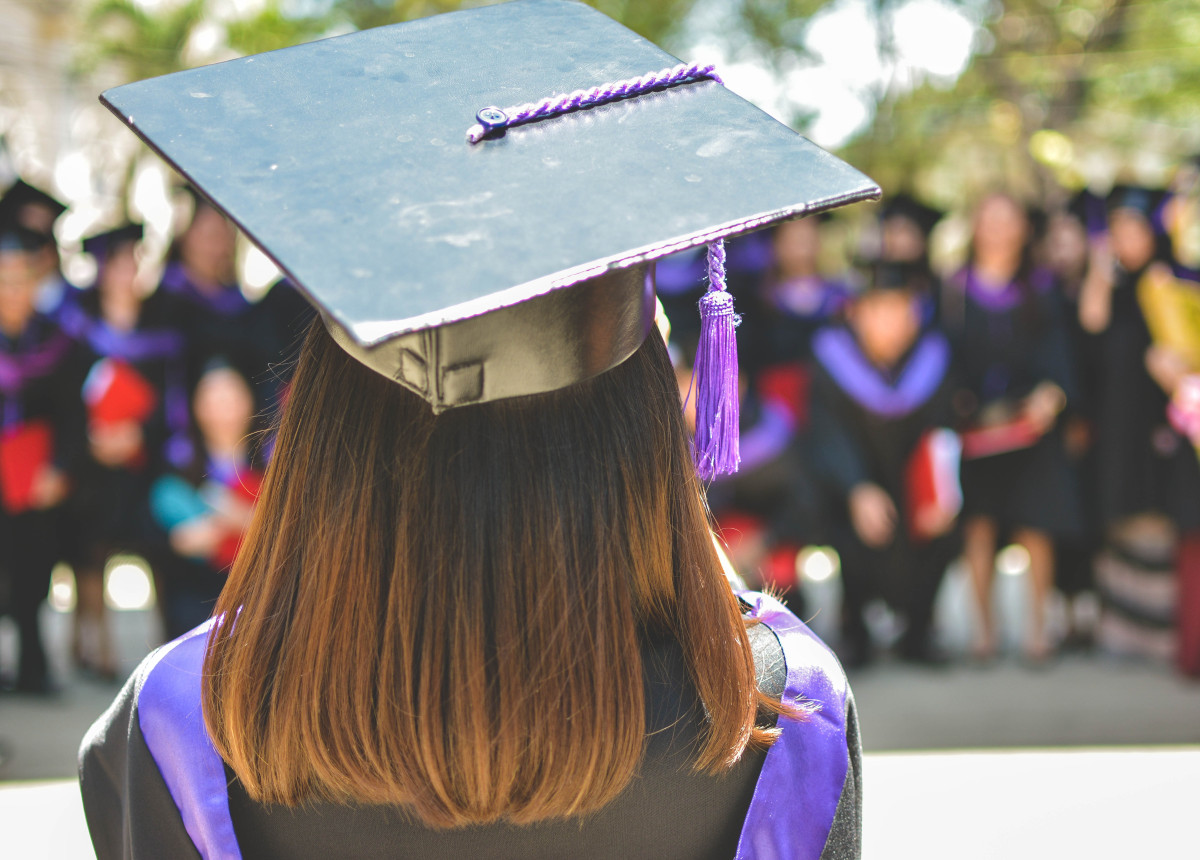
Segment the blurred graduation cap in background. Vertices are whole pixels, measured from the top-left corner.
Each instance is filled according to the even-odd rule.
[[[424,397],[435,410],[554,390],[608,370],[632,354],[651,328],[654,302],[646,289],[645,268],[659,257],[788,219],[879,196],[875,183],[714,81],[699,77],[509,128],[486,129],[471,143],[467,131],[493,114],[484,111],[626,80],[677,66],[678,60],[589,6],[567,0],[521,0],[355,33],[108,90],[101,99],[248,235],[319,308],[336,340],[356,358]]]
[[[87,237],[82,240],[82,247],[85,252],[93,256],[101,264],[115,252],[125,245],[135,245],[142,240],[144,233],[144,226],[139,223],[128,223],[107,231]]]
[[[905,192],[896,193],[885,197],[879,213],[879,220],[882,222],[892,218],[903,218],[915,224],[927,238],[937,224],[945,216],[944,212],[921,202],[911,195]]]
[[[1135,211],[1156,227],[1160,227],[1159,215],[1166,198],[1165,191],[1132,184],[1115,184],[1105,201],[1109,214],[1119,209]]]
[[[53,228],[56,221],[66,210],[66,205],[45,192],[19,178],[8,188],[0,199],[0,218],[10,218],[22,227],[41,237],[45,240],[53,240]]]

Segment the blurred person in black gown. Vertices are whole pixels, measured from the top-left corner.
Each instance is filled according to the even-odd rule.
[[[62,313],[76,304],[80,291],[67,281],[61,270],[60,254],[54,230],[55,224],[67,209],[66,205],[49,194],[23,180],[17,180],[5,193],[0,202],[0,209],[8,210],[14,223],[28,231],[37,246],[30,251],[38,283],[36,306],[39,313],[57,320]]]
[[[173,243],[158,291],[169,297],[178,325],[186,337],[189,388],[195,387],[210,356],[218,354],[239,368],[255,388],[257,406],[262,407],[275,392],[268,371],[268,365],[275,355],[277,338],[273,327],[259,307],[249,302],[238,285],[235,268],[237,228],[204,197],[189,187],[186,194],[195,202],[191,220]]]
[[[160,566],[148,509],[148,489],[170,446],[187,446],[188,418],[183,334],[172,323],[168,297],[158,291],[145,298],[138,276],[138,252],[143,227],[131,224],[85,239],[82,247],[97,261],[97,281],[62,317],[64,328],[82,344],[90,368],[82,393],[87,410],[89,447],[70,507],[80,549],[74,562],[77,586],[73,652],[78,665],[104,678],[116,678],[118,667],[104,605],[103,578],[106,562],[116,552],[134,552],[150,559],[156,571]]]
[[[82,403],[79,396],[84,366],[74,342],[50,318],[36,312],[40,237],[17,224],[9,215],[0,220],[0,412],[0,577],[9,596],[7,609],[18,627],[20,653],[15,687],[23,692],[44,693],[52,690],[38,617],[40,605],[47,595],[53,566],[58,559],[57,523],[84,450]]]
[[[960,551],[960,539],[955,529],[957,506],[917,504],[912,494],[911,465],[920,445],[931,444],[929,433],[937,429],[956,446],[952,435],[954,382],[950,346],[942,332],[922,327],[922,303],[928,284],[920,264],[881,261],[868,267],[868,287],[849,307],[847,325],[822,329],[813,340],[815,362],[810,443],[823,505],[831,520],[833,546],[841,559],[843,588],[841,655],[845,664],[858,667],[872,659],[871,643],[863,612],[870,601],[880,596],[906,616],[907,626],[899,647],[902,658],[926,664],[943,660],[931,641],[934,600],[946,566]],[[958,488],[957,456],[951,453],[947,479]]]
[[[1176,538],[1170,515],[1172,481],[1179,441],[1166,422],[1168,396],[1148,368],[1152,339],[1139,294],[1141,281],[1154,270],[1170,275],[1170,244],[1155,222],[1165,198],[1160,190],[1131,185],[1116,185],[1106,200],[1112,263],[1110,277],[1088,282],[1081,299],[1081,322],[1099,338],[1099,382],[1095,402],[1097,498],[1105,545],[1097,560],[1096,576],[1104,607],[1099,634],[1101,646],[1110,651],[1168,658],[1172,650],[1173,604],[1167,594],[1172,583]]]
[[[1077,491],[1058,426],[1061,414],[1075,396],[1075,378],[1061,304],[1051,272],[1033,265],[1031,221],[1025,208],[1009,194],[991,193],[975,209],[971,252],[967,265],[947,281],[942,301],[942,319],[953,344],[964,383],[958,405],[969,422],[963,442],[964,544],[980,619],[974,650],[976,658],[989,661],[998,652],[991,594],[998,540],[1008,534],[1028,551],[1032,602],[1023,655],[1035,665],[1044,662],[1054,651],[1046,627],[1046,603],[1054,582],[1054,539],[1078,534],[1082,526]]]
[[[217,355],[208,361],[193,394],[192,408],[195,424],[195,442],[191,459],[157,478],[150,490],[150,507],[155,522],[168,536],[171,554],[164,577],[163,611],[169,640],[206,620],[223,586],[243,532],[249,522],[261,480],[261,465],[251,437],[255,406],[250,384],[238,369]]]
[[[932,232],[946,213],[925,204],[909,194],[902,192],[887,196],[879,213],[879,259],[914,265],[919,271],[926,284],[918,294],[924,319],[929,323],[937,319],[937,307],[941,293],[940,283],[930,261],[929,245]]]
[[[1056,585],[1066,600],[1066,625],[1063,647],[1089,647],[1094,633],[1094,604],[1088,603],[1094,593],[1093,560],[1101,545],[1103,532],[1098,502],[1097,473],[1099,469],[1095,451],[1096,411],[1102,378],[1102,346],[1098,337],[1083,326],[1081,303],[1091,281],[1111,277],[1111,261],[1107,253],[1107,230],[1103,200],[1084,189],[1070,198],[1066,204],[1050,213],[1040,251],[1042,261],[1055,275],[1064,304],[1064,322],[1067,330],[1077,378],[1077,395],[1063,416],[1063,440],[1079,485],[1083,528],[1077,537],[1060,537],[1055,543]]]

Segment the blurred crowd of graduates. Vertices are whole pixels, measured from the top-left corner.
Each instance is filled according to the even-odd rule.
[[[850,667],[869,664],[888,646],[902,659],[935,666],[948,661],[937,634],[936,598],[948,566],[961,557],[973,588],[975,640],[968,657],[985,665],[1002,655],[991,599],[998,547],[1013,543],[1025,548],[1031,599],[1020,660],[1043,667],[1062,649],[1081,647],[1176,662],[1183,673],[1200,672],[1200,166],[1182,164],[1170,189],[1120,184],[1100,195],[1085,190],[1050,208],[997,189],[956,217],[971,227],[962,258],[949,268],[931,263],[930,243],[948,216],[899,189],[854,222],[811,215],[729,243],[729,280],[741,319],[741,471],[706,488],[716,527],[743,579],[781,591],[803,612],[802,559],[805,548],[832,547],[842,576],[838,653]],[[80,670],[113,679],[121,672],[104,603],[104,570],[114,554],[135,553],[148,561],[167,638],[199,624],[211,609],[250,514],[269,454],[268,426],[285,393],[290,356],[314,312],[285,279],[251,302],[235,274],[236,227],[186,186],[178,192],[183,217],[164,260],[146,260],[141,224],[119,223],[86,238],[82,250],[94,260],[95,282],[75,285],[65,278],[55,227],[66,206],[19,179],[0,200],[0,612],[12,616],[20,635],[18,671],[2,683],[30,693],[53,691],[37,617],[56,564],[69,564],[76,582],[73,655]],[[702,248],[659,260],[655,276],[686,411],[706,268]],[[896,641],[881,642],[866,618],[877,601],[889,606],[901,624]],[[1046,611],[1055,591],[1063,596],[1065,624],[1050,624]]]
[[[996,188],[959,213],[942,213],[899,189],[887,194],[873,215],[850,226],[836,218],[809,217],[735,242],[729,253],[741,322],[743,470],[709,488],[710,503],[735,565],[751,583],[773,585],[803,604],[803,548],[831,546],[840,561],[842,596],[838,648],[844,662],[856,667],[876,659],[886,644],[905,660],[938,666],[950,659],[935,628],[934,602],[949,564],[961,558],[972,586],[974,643],[965,657],[985,665],[1004,655],[993,606],[997,550],[1011,543],[1023,548],[1031,598],[1018,660],[1044,667],[1063,649],[1096,648],[1107,654],[1176,662],[1187,675],[1200,673],[1200,572],[1197,567],[1200,509],[1196,372],[1200,371],[1200,171],[1193,161],[1180,166],[1169,189],[1119,183],[1099,193],[1084,189],[1051,206]],[[696,332],[692,307],[703,285],[702,259],[694,251],[659,263],[658,291],[670,317],[684,396]],[[946,267],[931,263],[931,239],[955,222],[966,240],[957,260]],[[864,618],[879,600],[901,621],[885,642]],[[822,241],[833,237],[840,253],[823,253]],[[1062,612],[1048,614],[1057,591]]]
[[[266,456],[261,431],[286,388],[279,368],[313,313],[287,282],[279,282],[256,304],[247,300],[235,277],[236,228],[201,196],[184,188],[180,195],[186,215],[164,262],[147,267],[142,252],[143,225],[123,222],[86,238],[82,248],[95,262],[95,283],[73,284],[64,277],[54,225],[67,207],[45,192],[19,179],[0,198],[0,392],[4,411],[0,428],[0,610],[15,620],[19,634],[17,673],[2,682],[25,693],[53,692],[38,617],[56,563],[68,563],[76,581],[73,656],[79,669],[114,680],[120,671],[104,600],[105,563],[118,552],[137,554],[150,563],[166,638],[180,634],[207,618],[253,507]]]

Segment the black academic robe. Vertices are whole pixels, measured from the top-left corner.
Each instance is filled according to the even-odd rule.
[[[923,334],[894,369],[884,371],[867,360],[849,328],[837,327],[823,330],[814,341],[815,359],[809,441],[816,475],[825,502],[830,540],[841,560],[843,583],[843,631],[848,656],[863,657],[867,641],[863,610],[871,598],[882,597],[907,616],[908,625],[903,648],[916,657],[927,651],[934,599],[945,568],[960,548],[957,531],[928,541],[912,539],[907,524],[911,521],[906,471],[920,440],[931,430],[953,426],[952,402],[957,383],[952,372],[950,347],[944,335],[934,329]],[[848,502],[854,487],[867,483],[878,485],[891,497],[899,516],[893,539],[883,549],[866,546],[852,526]]]
[[[50,318],[36,314],[17,338],[0,334],[0,442],[17,452],[16,441],[36,425],[51,430],[52,444],[49,463],[72,481],[78,476],[85,452],[84,420],[80,390],[86,366],[78,347]],[[19,629],[20,653],[17,685],[36,691],[45,687],[47,668],[38,622],[38,608],[47,595],[52,567],[58,559],[58,524],[62,505],[46,510],[10,508],[8,504],[0,504],[0,611],[10,611]],[[12,456],[10,477],[22,466],[14,461],[28,457],[14,454],[0,462],[0,471]]]
[[[151,413],[141,424],[144,442],[142,456],[127,466],[111,467],[100,464],[88,453],[84,456],[70,510],[81,561],[93,565],[103,564],[105,554],[118,549],[146,552],[157,542],[151,526],[146,500],[153,477],[167,467],[171,455],[178,457],[190,448],[185,341],[166,295],[155,293],[143,302],[135,328],[127,332],[112,328],[101,318],[98,294],[93,288],[62,316],[63,326],[79,341],[91,374],[101,374],[105,361],[120,361],[132,368],[154,390],[156,402]]]
[[[167,266],[157,293],[163,295],[169,307],[173,325],[183,332],[186,340],[186,362],[190,391],[198,381],[210,361],[218,359],[228,363],[244,375],[254,388],[259,406],[266,405],[275,389],[269,375],[269,364],[277,352],[275,327],[261,308],[246,299],[236,284],[225,285],[213,294],[199,287],[180,263],[174,262]]]
[[[1127,517],[1145,513],[1167,513],[1171,507],[1172,459],[1175,453],[1172,446],[1165,444],[1170,438],[1166,422],[1167,396],[1146,370],[1145,357],[1152,340],[1137,298],[1137,285],[1145,271],[1129,272],[1118,269],[1112,289],[1110,324],[1100,337],[1100,382],[1095,401],[1097,484],[1101,518],[1105,526]]]
[[[645,645],[648,734],[646,756],[637,778],[610,806],[584,821],[572,820],[521,827],[503,824],[446,831],[427,830],[394,807],[356,807],[317,803],[294,809],[264,807],[251,801],[213,750],[199,713],[199,671],[207,627],[150,655],[85,738],[81,752],[81,786],[88,823],[99,860],[174,857],[381,858],[467,856],[481,860],[506,857],[539,858],[777,858],[781,860],[840,860],[860,857],[861,761],[856,712],[845,678],[833,657],[798,620],[772,598],[746,593],[750,614],[762,621],[752,636],[762,689],[792,702],[802,697],[821,708],[802,722],[784,718],[781,739],[765,754],[748,753],[726,776],[718,778],[693,773],[688,765],[701,727],[701,711],[677,645],[670,639],[648,636]]]
[[[969,424],[986,408],[998,402],[1016,404],[1044,380],[1055,384],[1065,393],[1068,405],[1075,401],[1078,391],[1061,298],[1048,271],[1037,269],[996,290],[983,287],[969,265],[947,281],[942,304],[943,323],[954,347],[955,359],[963,383],[957,404],[968,404],[965,419]],[[1078,535],[1083,526],[1077,487],[1058,427],[1030,447],[964,462],[962,473],[965,515],[991,518],[1003,528],[1031,527],[1061,538]]]

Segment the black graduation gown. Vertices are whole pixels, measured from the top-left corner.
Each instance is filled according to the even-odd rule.
[[[1145,270],[1135,272],[1117,271],[1113,286],[1110,324],[1101,336],[1100,384],[1095,403],[1097,480],[1100,511],[1104,525],[1109,525],[1135,514],[1168,512],[1173,454],[1166,419],[1167,397],[1145,368],[1145,357],[1151,338],[1137,298],[1137,284]]]
[[[189,391],[195,386],[209,361],[218,358],[225,360],[243,374],[254,388],[259,406],[265,405],[274,391],[268,366],[277,352],[277,337],[273,323],[259,306],[249,302],[236,285],[225,285],[214,295],[198,287],[181,264],[175,261],[167,266],[157,293],[162,294],[169,306],[173,325],[183,331],[187,345],[186,349]]]
[[[591,818],[520,827],[502,824],[447,831],[427,830],[393,807],[351,807],[317,803],[294,809],[263,807],[251,801],[217,756],[203,728],[197,701],[205,628],[150,655],[84,740],[80,758],[81,786],[89,827],[99,860],[198,857],[197,845],[205,845],[206,857],[237,858],[417,857],[528,858],[777,858],[781,860],[841,860],[860,857],[861,757],[856,711],[843,673],[827,650],[797,619],[770,597],[746,594],[752,615],[764,622],[752,631],[761,688],[790,702],[802,697],[821,707],[804,722],[784,719],[781,738],[766,755],[750,753],[728,774],[719,778],[692,773],[688,765],[700,726],[700,709],[677,645],[670,639],[647,637],[644,647],[649,731],[646,756],[638,776],[612,804]]]
[[[135,464],[115,468],[100,464],[88,453],[84,458],[69,512],[80,547],[79,560],[92,565],[102,564],[107,553],[118,550],[154,552],[162,541],[152,528],[146,503],[151,481],[165,466],[171,448],[190,445],[185,342],[167,296],[156,292],[143,301],[135,328],[125,333],[111,328],[101,318],[98,293],[93,289],[82,296],[75,309],[63,314],[63,324],[80,343],[90,369],[105,359],[117,359],[130,365],[154,390],[158,399],[152,414],[143,422],[144,456]]]
[[[1077,396],[1076,379],[1060,295],[1049,272],[1037,269],[997,291],[982,288],[969,265],[947,281],[942,302],[943,323],[954,347],[965,396],[975,407],[966,415],[969,422],[978,409],[998,401],[1016,401],[1027,396],[1040,382],[1047,381],[1057,384],[1071,405]],[[1029,448],[967,461],[963,465],[964,514],[992,518],[1003,528],[1033,527],[1059,538],[1078,535],[1083,527],[1077,488],[1059,431],[1055,429]]]
[[[5,365],[0,384],[0,433],[6,437],[37,421],[48,425],[53,435],[51,464],[72,481],[78,476],[86,445],[82,404],[80,393],[85,367],[79,348],[50,318],[36,314],[19,337],[13,338],[0,334],[0,359]],[[19,629],[20,647],[18,686],[38,690],[45,684],[47,667],[38,625],[38,608],[47,595],[52,567],[57,560],[58,519],[62,509],[10,511],[0,504],[0,611],[10,611]]]
[[[946,566],[959,553],[958,531],[927,541],[913,541],[906,526],[909,521],[906,469],[922,437],[932,429],[952,426],[954,417],[952,404],[956,381],[951,371],[951,351],[945,336],[935,329],[924,333],[890,374],[877,369],[862,353],[849,328],[839,327],[823,330],[814,341],[815,355],[810,436],[814,466],[829,520],[831,542],[841,558],[844,591],[843,624],[849,652],[866,646],[866,630],[861,611],[873,597],[882,597],[907,616],[908,626],[903,647],[918,656],[928,645],[934,599]],[[898,522],[891,544],[879,550],[865,545],[854,530],[849,513],[849,497],[855,486],[870,482],[886,491],[897,508]]]

